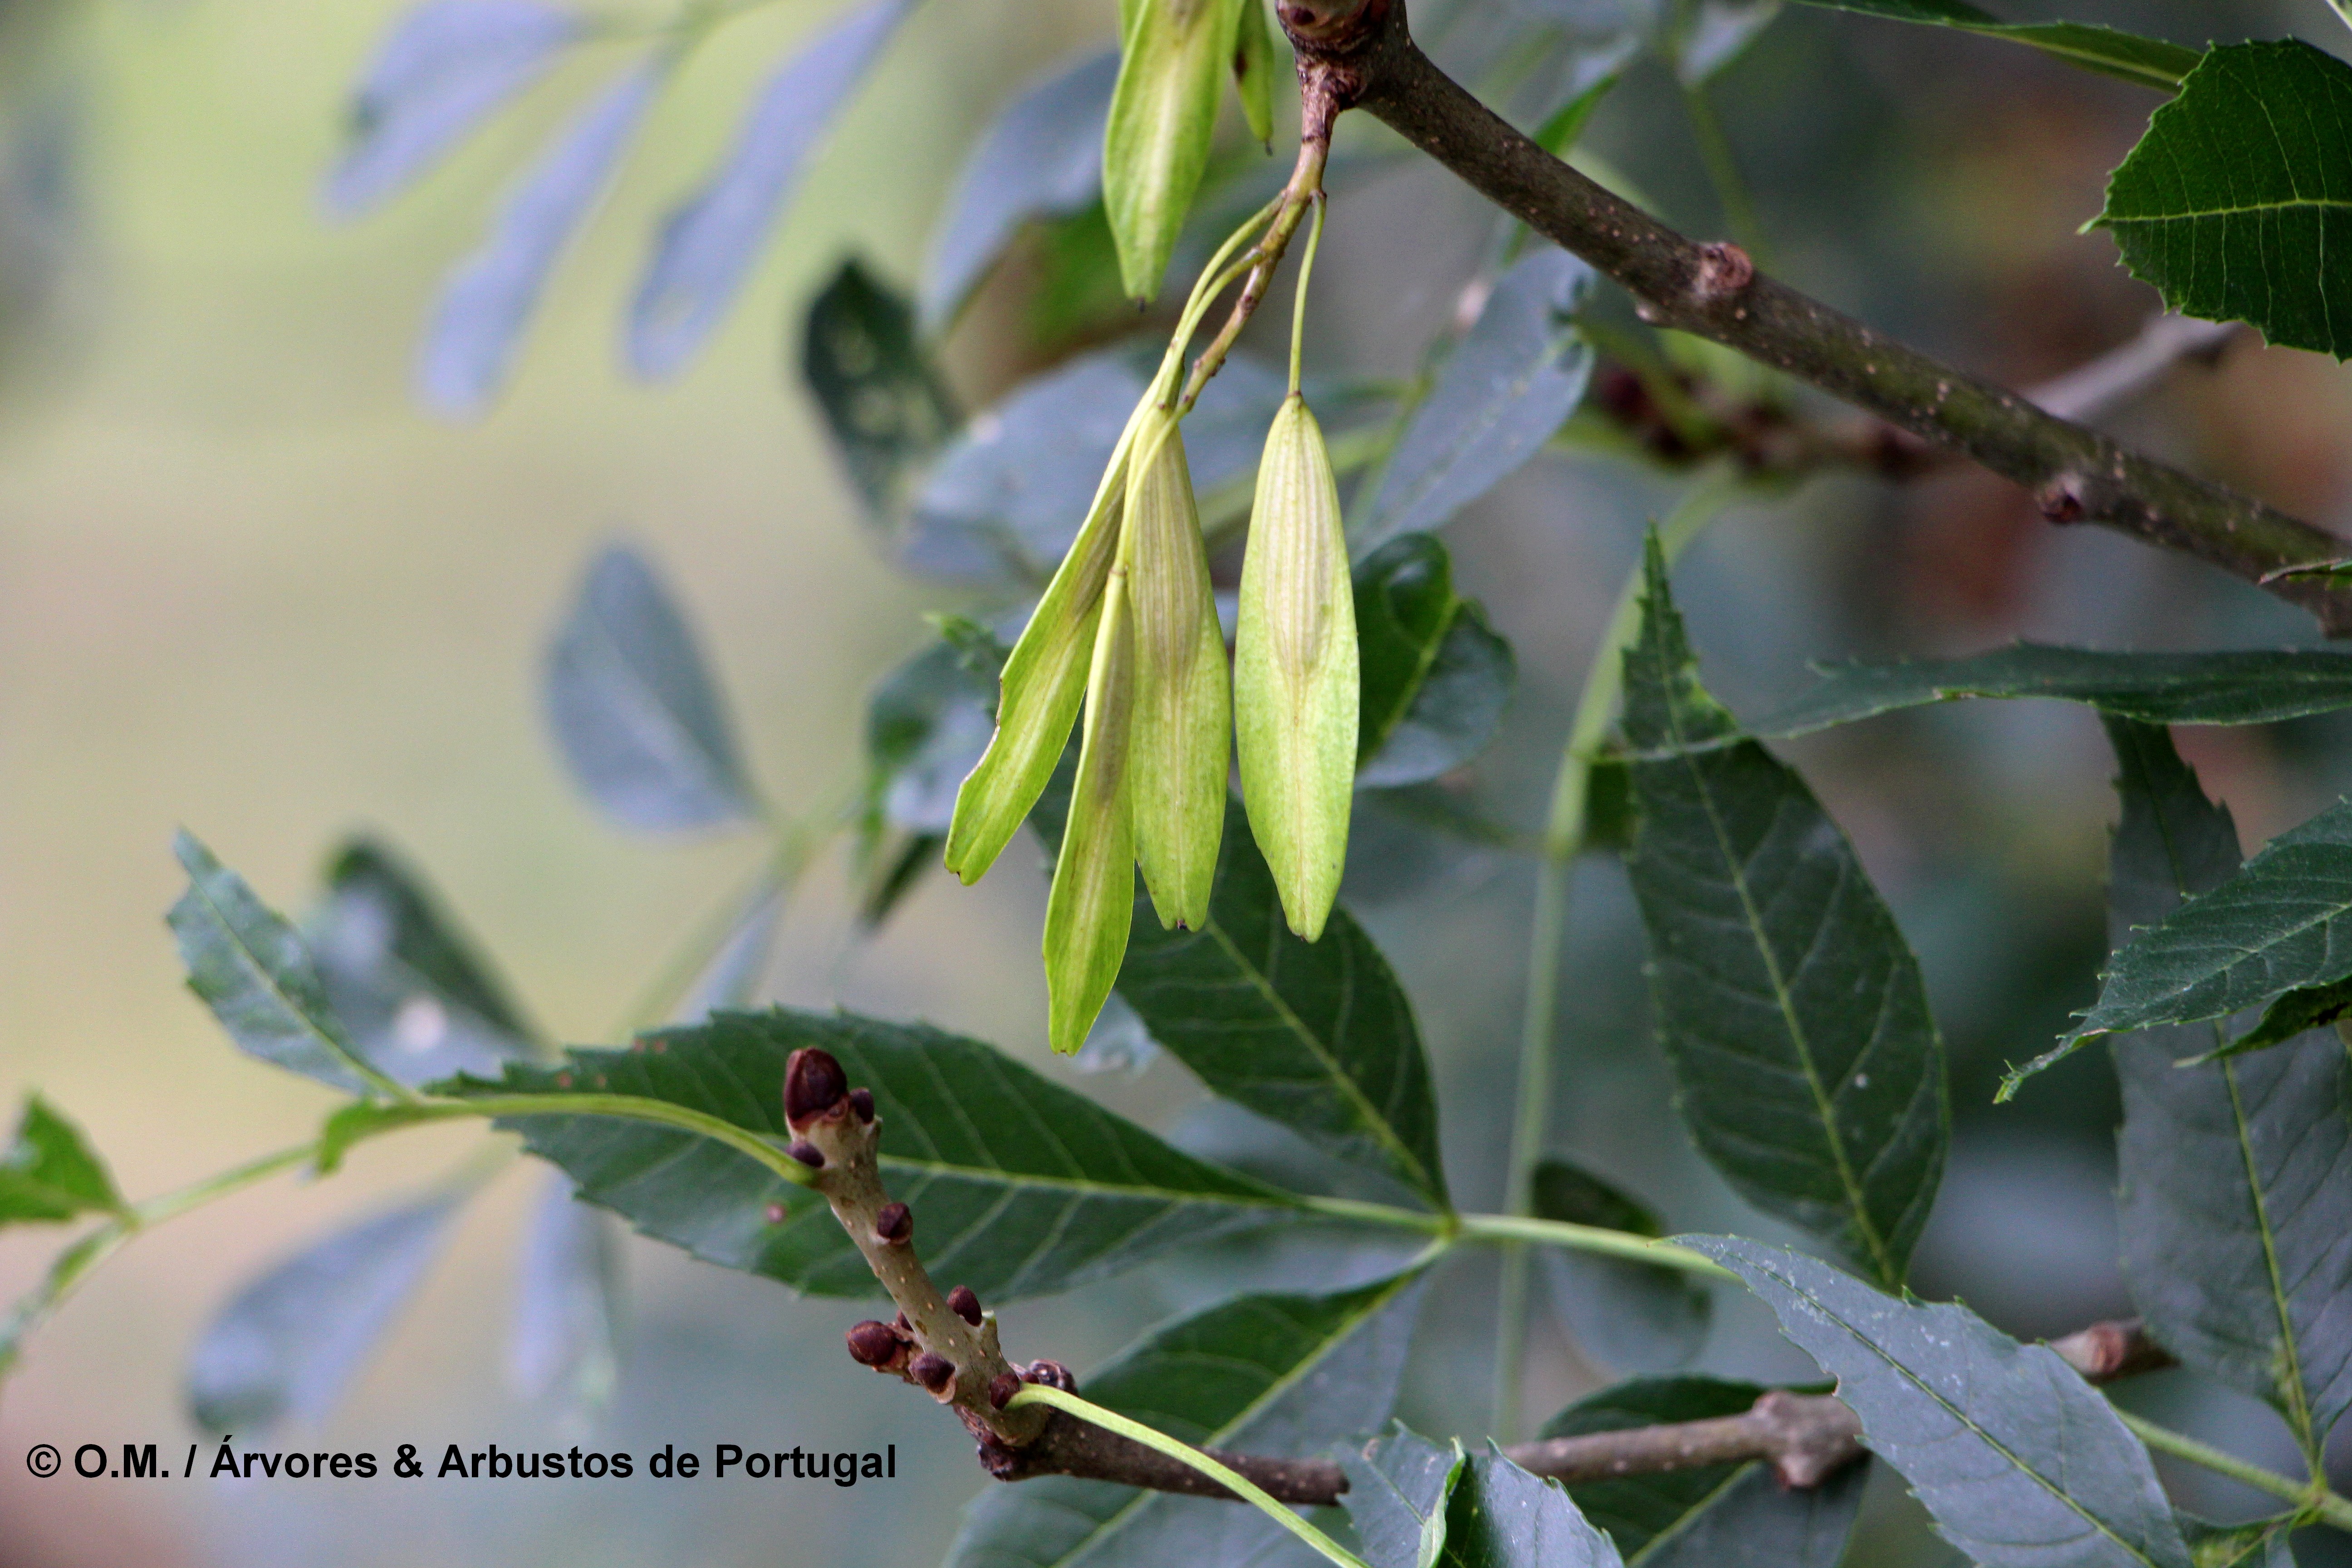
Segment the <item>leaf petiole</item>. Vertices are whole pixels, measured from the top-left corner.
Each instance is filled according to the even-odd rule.
[[[1058,1388],[1034,1384],[1024,1385],[1009,1403],[1006,1408],[1046,1405],[1160,1452],[1201,1472],[1263,1511],[1328,1561],[1344,1568],[1369,1568],[1366,1563],[1236,1472],[1201,1451],[1143,1425]]]

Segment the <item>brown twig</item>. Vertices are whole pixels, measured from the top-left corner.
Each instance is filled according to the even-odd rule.
[[[1224,1488],[1165,1455],[1057,1411],[1005,1405],[1024,1380],[1076,1390],[1067,1370],[1048,1360],[1016,1367],[1001,1352],[995,1318],[962,1286],[942,1295],[919,1258],[911,1213],[883,1189],[877,1158],[880,1127],[870,1091],[850,1086],[837,1059],[818,1048],[803,1048],[789,1058],[784,1092],[792,1154],[814,1171],[814,1183],[900,1310],[897,1321],[863,1321],[845,1335],[853,1360],[919,1387],[955,1412],[978,1442],[982,1467],[1002,1481],[1063,1474],[1186,1495],[1230,1498]],[[1504,1450],[1514,1462],[1538,1475],[1571,1482],[1754,1461],[1769,1462],[1786,1487],[1813,1487],[1862,1454],[1859,1419],[1836,1397],[1774,1390],[1742,1415],[1537,1441]],[[2098,1383],[2171,1363],[2134,1321],[2093,1325],[2050,1346],[2087,1379]],[[1347,1489],[1344,1474],[1334,1462],[1205,1450],[1284,1503],[1328,1505]]]
[[[837,1059],[819,1048],[803,1048],[788,1059],[784,1093],[786,1122],[795,1139],[789,1152],[815,1172],[811,1184],[826,1198],[835,1215],[899,1310],[895,1323],[859,1322],[846,1335],[852,1358],[879,1373],[897,1375],[952,1409],[982,1442],[1020,1445],[1035,1439],[1045,1425],[1044,1412],[1000,1408],[1011,1394],[1005,1380],[1054,1375],[1059,1368],[1016,1369],[1002,1355],[995,1320],[965,1288],[943,1296],[920,1262],[913,1245],[913,1216],[906,1205],[890,1200],[880,1178],[877,1157],[880,1129],[870,1090],[851,1088]]]
[[[1761,274],[1737,245],[1695,243],[1602,188],[1514,129],[1433,65],[1411,40],[1404,0],[1282,0],[1276,10],[1299,58],[1302,80],[1317,78],[1338,104],[1364,109],[1507,211],[1627,288],[1646,321],[1714,340],[1808,383],[1937,446],[1958,451],[2030,490],[2052,521],[2090,521],[2195,555],[2257,584],[2281,568],[2352,554],[2345,541],[2265,505],[2143,457],[2008,391],[1938,362]],[[2352,635],[2352,591],[2309,577],[2271,580],[2267,589],[2310,610],[2331,635]]]
[[[1264,235],[1236,263],[1248,265],[1248,273],[1223,325],[1196,359],[1174,406],[1180,417],[1192,406],[1208,383],[1222,366],[1241,332],[1260,305],[1299,225],[1322,193],[1322,178],[1328,156],[1332,125],[1344,105],[1330,92],[1328,83],[1302,70],[1300,146],[1293,174],[1281,195],[1281,203]]]

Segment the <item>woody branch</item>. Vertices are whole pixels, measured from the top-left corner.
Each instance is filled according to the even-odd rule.
[[[982,1467],[1002,1481],[1064,1474],[1186,1495],[1231,1498],[1218,1483],[1167,1456],[1056,1410],[1005,1406],[1025,1380],[1076,1391],[1075,1378],[1055,1362],[1013,1364],[1002,1353],[996,1320],[964,1286],[942,1293],[919,1260],[910,1210],[887,1196],[877,1164],[881,1128],[870,1090],[851,1087],[838,1060],[821,1049],[803,1048],[789,1058],[784,1094],[792,1155],[813,1170],[814,1183],[898,1309],[895,1321],[862,1321],[845,1334],[849,1354],[858,1363],[921,1389],[955,1413],[977,1441]],[[1770,1463],[1785,1486],[1811,1488],[1862,1455],[1860,1423],[1836,1397],[1771,1391],[1739,1415],[1538,1441],[1504,1450],[1512,1460],[1535,1474],[1570,1482],[1753,1461]],[[1330,1461],[1203,1450],[1282,1502],[1330,1505],[1348,1489],[1343,1471]],[[2094,1383],[2170,1363],[2134,1322],[2099,1323],[2052,1344],[2052,1348]]]
[[[1853,405],[1935,446],[1962,454],[2029,489],[2053,522],[2094,521],[2207,561],[2306,608],[2331,636],[2352,635],[2352,592],[2310,577],[2273,577],[2283,569],[2352,555],[2347,542],[2260,502],[2148,458],[2006,390],[1897,342],[1761,273],[1737,245],[1693,242],[1600,186],[1510,126],[1426,58],[1409,35],[1405,0],[1281,0],[1276,11],[1297,55],[1304,91],[1372,114],[1491,200],[1626,288],[1648,322],[1708,338]]]

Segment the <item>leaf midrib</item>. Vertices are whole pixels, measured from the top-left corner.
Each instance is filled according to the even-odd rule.
[[[2145,214],[2103,214],[2101,223],[2106,226],[2185,222],[2258,215],[2306,208],[2352,210],[2352,200],[2323,197],[2296,197],[2284,200],[2258,202],[2187,211]]]
[[[203,876],[191,876],[189,889],[210,916],[214,928],[225,937],[232,952],[259,984],[299,1024],[300,1030],[327,1048],[331,1055],[357,1075],[362,1084],[381,1089],[387,1080],[371,1065],[359,1057],[354,1047],[326,1029],[317,1018],[281,986],[276,976],[214,897]]]
[[[1433,1187],[1430,1173],[1416,1153],[1406,1146],[1386,1117],[1376,1108],[1355,1079],[1277,992],[1267,976],[1244,955],[1213,912],[1201,930],[1217,942],[1284,1026],[1298,1038],[1359,1114],[1360,1123],[1412,1173],[1417,1191],[1443,1204],[1444,1199]]]
[[[1245,1193],[1175,1189],[1154,1185],[1124,1185],[1087,1178],[1046,1176],[937,1161],[928,1161],[887,1153],[877,1156],[882,1167],[911,1171],[941,1179],[955,1179],[1021,1189],[1068,1193],[1105,1198],[1144,1199],[1181,1203],[1216,1203],[1276,1211],[1299,1210],[1302,1206],[1278,1194],[1257,1195]]]
[[[2311,1417],[2300,1360],[2300,1347],[2290,1311],[2265,1192],[2259,1176],[2242,1104],[2235,1062],[2224,1055],[2216,1064],[2223,1075],[2231,1108],[2232,1121],[2263,1256],[2272,1304],[2279,1321],[2280,1342],[2288,1363],[2284,1387],[2290,1408],[2284,1414],[2305,1457],[2317,1471]],[[2152,786],[2149,791],[2152,814],[2177,896],[2184,903],[2195,896],[2187,884],[2184,858],[2167,813],[2160,809]],[[2208,1026],[2218,1051],[2227,1050],[2226,1030],[2219,1020]]]
[[[1884,1281],[1899,1285],[1902,1278],[1868,1210],[1865,1196],[1857,1184],[1832,1101],[1821,1079],[1807,1036],[1796,1014],[1778,957],[1768,940],[1748,887],[1745,868],[1737,856],[1705,776],[1693,756],[1681,759],[1704,810],[1740,905],[1748,931],[1772,985],[1775,1004],[1798,1058],[1855,1226]],[[1673,696],[1671,677],[1663,679],[1664,720],[1678,746],[1684,739],[1681,710]]]

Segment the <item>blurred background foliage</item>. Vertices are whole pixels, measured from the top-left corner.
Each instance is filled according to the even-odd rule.
[[[606,828],[567,785],[536,708],[541,650],[592,552],[614,537],[639,542],[689,608],[770,799],[806,810],[854,784],[866,690],[929,635],[920,613],[973,602],[900,574],[870,532],[798,375],[805,303],[851,253],[908,287],[961,154],[1014,84],[1110,37],[1108,3],[931,0],[850,104],[732,318],[686,375],[650,390],[617,370],[616,321],[656,221],[727,140],[769,62],[834,8],[786,0],[729,19],[648,119],[607,205],[556,275],[504,400],[469,426],[420,413],[409,387],[415,342],[446,267],[474,244],[491,198],[605,68],[589,47],[374,221],[331,226],[316,198],[354,80],[397,0],[0,0],[0,1084],[38,1086],[79,1119],[140,1194],[300,1136],[324,1097],[232,1054],[188,995],[159,916],[177,888],[171,829],[192,826],[282,907],[310,900],[329,847],[352,828],[377,830],[422,864],[552,1035],[602,1039],[670,946],[762,853],[748,837],[632,840]],[[37,1441],[186,1441],[180,1365],[207,1315],[256,1267],[468,1142],[454,1131],[369,1147],[335,1183],[244,1196],[140,1242],[34,1343],[0,1410],[0,1568],[97,1563],[914,1563],[936,1560],[979,1479],[958,1433],[839,1352],[852,1304],[809,1301],[632,1239],[619,1385],[593,1416],[521,1400],[499,1375],[516,1233],[537,1187],[506,1176],[313,1446],[898,1446],[901,1480],[887,1491],[740,1483],[109,1487],[30,1479],[9,1458]],[[2126,1310],[2114,1264],[2112,1074],[2089,1050],[1996,1112],[1992,1084],[2089,1000],[2101,940],[2108,753],[2087,710],[1991,702],[1890,718],[1786,748],[1854,841],[1919,951],[1954,1059],[1955,1151],[1916,1279],[2029,1336]],[[1868,320],[2012,384],[2053,375],[2128,336],[2155,306],[2082,223],[2154,100],[1995,42],[1797,8],[1773,24],[1713,88],[1779,271]],[[1691,552],[1677,584],[1716,690],[1750,713],[1801,687],[1809,658],[1963,652],[2024,637],[2121,647],[2255,647],[2313,639],[2298,615],[2221,575],[2095,530],[2054,531],[2001,481],[1957,468],[1901,487],[1843,477],[1748,499]],[[1452,526],[1457,583],[1516,647],[1519,687],[1477,787],[1496,816],[1533,826],[1579,681],[1640,534],[1687,480],[1623,458],[1557,452],[1526,468]],[[1413,994],[1440,1079],[1448,1161],[1464,1202],[1491,1207],[1499,1187],[1531,873],[1508,852],[1436,856],[1412,829],[1367,822],[1348,894]],[[878,935],[858,929],[856,878],[838,851],[822,857],[786,919],[766,994],[931,1021],[997,1042],[1048,1072],[1035,942],[1043,878],[927,879]],[[1563,994],[1554,1143],[1649,1199],[1675,1227],[1781,1234],[1741,1208],[1675,1130],[1646,1027],[1638,922],[1612,860],[1581,866]],[[1411,376],[1495,242],[1493,216],[1441,172],[1408,162],[1342,192],[1307,336],[1312,367]],[[2240,342],[2106,421],[2130,439],[2345,531],[2352,383],[2325,359]],[[1097,217],[1029,231],[947,342],[950,393],[966,408],[1125,325]],[[1369,1272],[1375,1260],[1297,1245],[1227,1247],[1011,1314],[1013,1350],[1088,1365],[1169,1311],[1243,1285]],[[2352,725],[2183,731],[2182,747],[2254,844],[2333,798],[2352,763]],[[1726,228],[1669,76],[1646,64],[1601,110],[1589,142],[1685,230]],[[1424,1325],[1403,1413],[1423,1431],[1473,1430],[1483,1418],[1494,1280],[1482,1263],[1449,1271]],[[1083,1084],[1120,1110],[1240,1163],[1297,1157],[1165,1062]],[[2295,31],[2334,48],[2342,36],[2319,4],[2078,2],[2069,14],[2194,42]],[[2127,1395],[2159,1418],[2272,1463],[2293,1458],[2264,1411],[2165,1374]],[[1701,1367],[1732,1375],[1808,1375],[1755,1308],[1726,1300]],[[1850,1563],[1943,1563],[1950,1556],[1882,1476]],[[1535,1340],[1529,1410],[1541,1413],[1608,1378],[1549,1326]],[[31,1282],[53,1238],[18,1229],[0,1242],[0,1299]],[[2210,1476],[2177,1475],[2184,1505],[2224,1517],[2254,1509]]]

